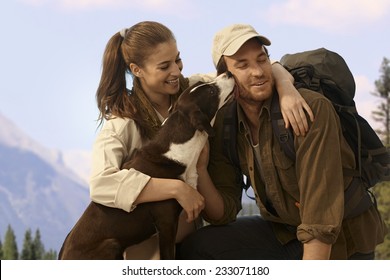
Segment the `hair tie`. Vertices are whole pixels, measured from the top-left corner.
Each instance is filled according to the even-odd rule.
[[[126,34],[128,30],[128,28],[124,28],[119,32],[122,38],[125,38]]]

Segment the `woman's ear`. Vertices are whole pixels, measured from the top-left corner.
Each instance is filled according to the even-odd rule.
[[[130,63],[129,67],[133,75],[135,75],[137,77],[141,77],[141,70],[139,66],[134,63]]]

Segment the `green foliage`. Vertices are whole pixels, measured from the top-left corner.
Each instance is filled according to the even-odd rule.
[[[3,258],[1,259],[8,260],[17,260],[19,255],[18,252],[17,246],[16,239],[14,232],[10,225],[9,224],[5,235],[5,236],[3,248]]]
[[[20,258],[22,260],[53,260],[57,259],[57,252],[51,249],[49,251],[45,251],[44,246],[41,240],[41,235],[39,229],[36,230],[35,235],[33,240],[32,236],[31,229],[27,229],[25,233],[22,250],[21,249]],[[19,259],[19,254],[17,248],[16,238],[13,230],[9,224],[5,237],[4,245],[3,246],[0,240],[0,259],[5,260],[15,260]]]
[[[388,229],[390,229],[390,182],[383,182],[373,187],[373,191],[377,199],[378,208],[385,223]],[[390,260],[390,234],[387,234],[383,243],[377,246],[376,251],[376,259],[385,260]]]
[[[375,85],[376,89],[372,94],[377,97],[381,99],[380,103],[375,111],[372,112],[372,115],[375,121],[381,123],[382,128],[377,130],[378,135],[381,136],[382,140],[386,146],[390,146],[390,60],[385,57],[381,65],[380,70],[381,75],[379,79],[375,81]]]
[[[25,232],[24,243],[23,241],[23,246],[20,258],[23,260],[31,260],[33,259],[34,251],[31,234],[31,230],[29,229]]]
[[[33,258],[37,260],[44,259],[45,251],[44,246],[41,240],[41,237],[39,229],[37,229],[35,233],[35,237],[33,241],[34,254]]]
[[[53,260],[57,259],[57,252],[51,249],[49,251],[45,252],[44,253],[42,259],[45,260]]]
[[[3,259],[3,246],[0,238],[0,260]]]
[[[377,130],[378,134],[382,139],[386,147],[390,147],[390,59],[384,57],[380,69],[381,74],[379,79],[375,81],[375,86],[376,90],[371,94],[381,99],[380,103],[376,111],[372,111],[373,119],[381,124],[382,128]],[[390,231],[390,182],[381,182],[373,188],[373,192],[377,200],[378,208],[387,227]],[[386,260],[390,260],[390,234],[387,234],[383,243],[376,247],[376,259]]]

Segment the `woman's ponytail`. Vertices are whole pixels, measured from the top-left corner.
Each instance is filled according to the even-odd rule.
[[[98,120],[100,125],[104,120],[109,118],[113,114],[118,116],[122,116],[125,104],[128,100],[126,85],[126,74],[128,71],[128,67],[122,55],[121,46],[123,39],[119,32],[112,36],[107,45],[103,56],[102,69],[102,73],[98,89],[97,88],[96,97],[97,105],[100,112]]]

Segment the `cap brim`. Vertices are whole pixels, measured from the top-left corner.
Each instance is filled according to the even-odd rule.
[[[248,34],[246,35],[241,37],[233,41],[226,49],[223,54],[224,55],[229,56],[233,55],[240,49],[242,45],[250,39],[254,38],[258,38],[262,44],[267,46],[271,45],[271,44],[270,40],[263,36],[255,34]]]

